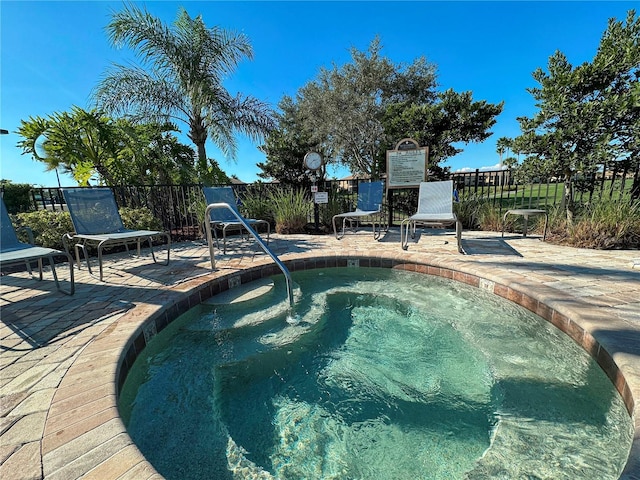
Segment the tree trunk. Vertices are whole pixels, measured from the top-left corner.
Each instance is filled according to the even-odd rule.
[[[209,168],[205,145],[208,135],[207,130],[202,119],[198,117],[190,123],[190,130],[188,136],[197,148],[197,167],[201,180],[207,175]]]
[[[107,186],[113,186],[117,185],[117,181],[116,180],[111,174],[109,170],[105,166],[101,165],[96,165],[95,167],[97,172],[104,181]]]
[[[205,146],[206,139],[204,140],[194,141],[197,147],[198,159],[198,164],[200,168],[204,171],[208,168],[208,163]]]

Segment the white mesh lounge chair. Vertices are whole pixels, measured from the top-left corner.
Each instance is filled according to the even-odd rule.
[[[384,181],[376,181],[367,183],[360,183],[358,187],[357,205],[355,211],[347,212],[335,215],[332,219],[334,233],[337,239],[344,238],[346,222],[358,222],[369,219],[372,222],[374,239],[378,239],[380,236],[384,219],[382,209],[384,193]],[[342,234],[338,235],[336,224],[336,219],[342,219]]]
[[[449,226],[455,224],[456,228],[456,235],[458,251],[464,253],[461,242],[462,225],[453,211],[453,181],[448,181],[426,182],[421,182],[419,188],[418,208],[417,213],[402,221],[400,229],[401,237],[401,246],[405,251],[408,247],[408,241],[409,233],[411,230],[411,237],[415,238],[416,225],[431,226]]]
[[[270,224],[267,220],[243,218],[237,208],[237,201],[232,187],[203,187],[203,192],[207,205],[222,203],[228,204],[245,222],[255,229],[260,225],[265,227],[267,234],[267,243],[269,242],[270,230]],[[223,253],[226,253],[226,235],[228,230],[238,230],[242,235],[244,228],[236,215],[227,208],[213,208],[210,212],[210,224],[212,228],[216,243],[219,247],[217,231],[222,230],[223,246]],[[212,239],[207,239],[209,243]]]
[[[71,256],[66,252],[44,247],[34,246],[33,234],[30,229],[26,229],[29,236],[30,245],[19,241],[16,232],[8,214],[4,201],[1,201],[0,232],[0,266],[19,263],[25,263],[30,274],[33,276],[31,268],[31,261],[38,260],[39,280],[43,280],[43,259],[47,258],[51,267],[52,273],[57,289],[63,293],[69,295],[73,295],[75,291],[73,264]],[[62,289],[59,283],[55,267],[54,256],[59,255],[66,256],[69,263],[70,272],[69,283],[70,285],[68,290]]]
[[[75,251],[78,267],[80,267],[80,250],[83,250],[89,272],[93,275],[90,264],[87,250],[87,246],[96,245],[98,254],[99,278],[103,281],[103,265],[102,252],[105,247],[124,245],[128,249],[128,245],[135,243],[137,247],[137,254],[140,255],[141,242],[148,241],[153,261],[157,263],[152,244],[152,237],[161,236],[166,239],[167,257],[165,265],[169,263],[171,239],[169,234],[165,232],[144,230],[131,230],[124,227],[113,193],[110,188],[76,188],[74,189],[62,189],[63,195],[75,229],[75,234],[66,234],[63,238],[65,249],[69,251],[69,241],[75,241]]]

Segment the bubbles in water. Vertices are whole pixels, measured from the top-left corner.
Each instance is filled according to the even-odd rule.
[[[297,325],[300,323],[301,319],[299,314],[288,314],[286,318],[286,322],[291,325]]]

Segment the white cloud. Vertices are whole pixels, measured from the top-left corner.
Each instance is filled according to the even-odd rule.
[[[492,166],[484,166],[479,168],[478,170],[481,171],[508,170],[508,167],[504,165],[500,165],[500,163],[498,163]],[[466,173],[475,172],[475,168],[468,167],[464,167],[454,171],[453,173]]]

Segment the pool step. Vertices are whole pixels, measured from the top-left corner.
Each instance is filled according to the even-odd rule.
[[[274,287],[274,281],[270,278],[262,278],[230,289],[212,297],[204,302],[202,303],[205,305],[210,305],[214,306],[219,305],[227,305],[241,303],[257,299],[258,298],[271,292]]]

